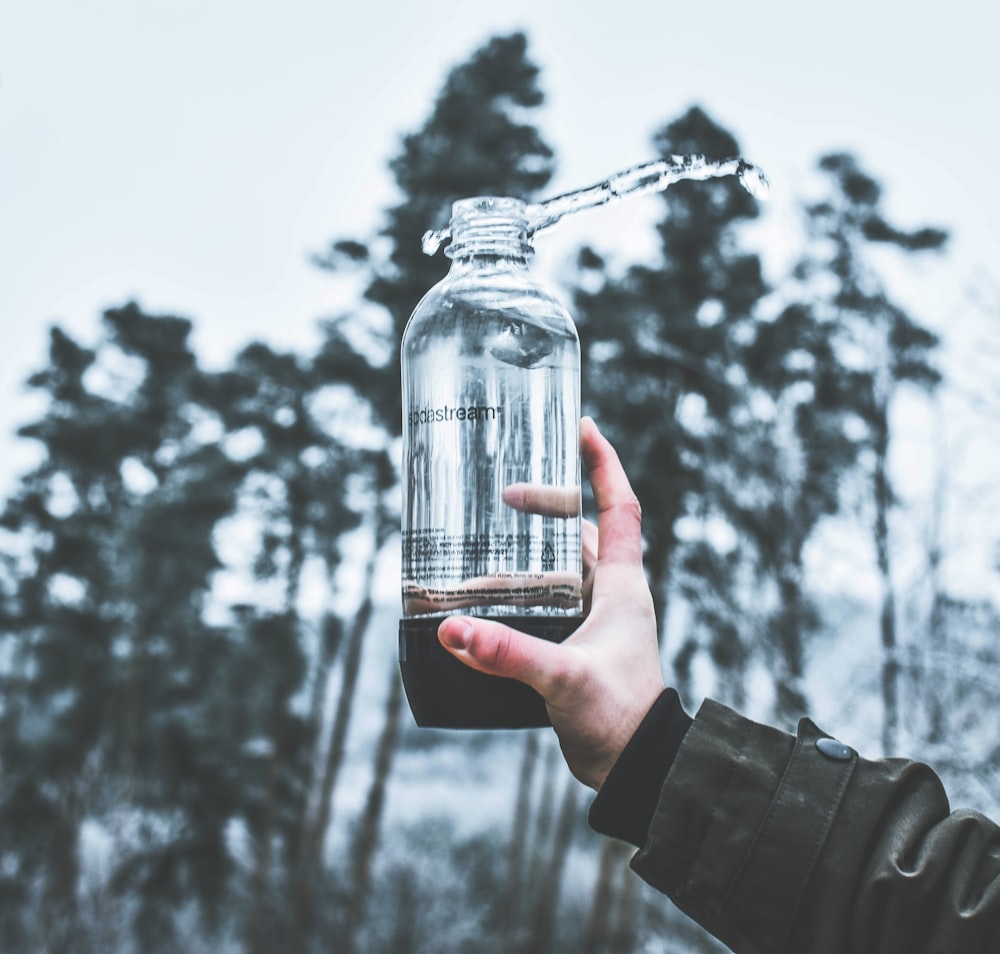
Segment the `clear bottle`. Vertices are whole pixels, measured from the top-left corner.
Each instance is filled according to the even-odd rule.
[[[403,413],[402,610],[399,637],[400,666],[409,703],[418,725],[462,728],[517,727],[549,724],[542,699],[521,683],[477,673],[453,659],[438,643],[437,627],[447,614],[462,613],[498,619],[538,637],[558,641],[567,637],[582,620],[582,567],[579,452],[580,348],[574,322],[558,300],[530,277],[526,205],[518,199],[484,197],[459,200],[452,209],[449,274],[419,302],[404,331],[401,354]],[[544,488],[545,512],[531,512],[511,503],[523,487]]]

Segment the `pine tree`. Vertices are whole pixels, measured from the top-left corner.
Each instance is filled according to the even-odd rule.
[[[357,419],[367,422],[363,442],[373,453],[363,479],[373,489],[368,517],[373,560],[398,523],[398,515],[389,504],[396,477],[386,466],[393,440],[400,433],[399,345],[406,320],[421,296],[444,275],[446,264],[441,256],[430,258],[423,253],[420,240],[424,231],[446,223],[453,200],[474,195],[512,195],[528,199],[552,177],[552,152],[528,118],[542,102],[537,67],[530,61],[524,34],[494,37],[450,71],[425,124],[402,139],[400,151],[389,164],[403,198],[386,212],[385,224],[373,242],[337,239],[316,263],[333,271],[361,270],[368,307],[325,323],[325,341],[312,366],[319,382],[351,391],[349,399]],[[292,921],[285,949],[290,954],[304,950],[311,928],[312,892],[320,859],[315,847],[331,824],[330,807],[353,706],[353,680],[346,669],[336,716],[321,747],[326,754],[323,783],[311,823],[310,849],[300,854],[292,895]],[[382,799],[375,799],[363,823],[368,843],[376,844],[382,811]],[[401,734],[389,723],[382,737],[388,740],[382,755],[386,778]],[[356,619],[352,628],[358,642],[348,656],[357,661],[365,628]],[[361,594],[361,612],[372,605],[370,588]],[[389,705],[389,720],[402,718],[398,710]],[[370,870],[371,857],[365,858],[365,870]],[[364,895],[354,898],[362,906]]]
[[[238,617],[246,659],[243,666],[246,683],[237,705],[250,738],[256,739],[255,755],[243,762],[245,793],[239,814],[245,820],[254,850],[245,933],[247,951],[272,950],[280,943],[285,897],[293,878],[297,852],[308,823],[305,814],[314,784],[312,766],[316,762],[323,705],[333,652],[337,649],[344,621],[331,617],[308,619],[302,605],[305,569],[311,560],[332,584],[341,563],[344,536],[360,524],[361,516],[347,492],[347,477],[362,466],[361,454],[345,446],[317,416],[316,401],[320,387],[309,361],[256,342],[244,348],[231,369],[210,378],[205,395],[229,434],[248,445],[241,455],[241,518],[257,528],[259,543],[252,569],[261,595],[256,605],[243,607]],[[306,690],[312,702],[303,716],[293,701]]]
[[[842,365],[848,369],[854,396],[854,413],[865,429],[864,445],[872,498],[872,537],[882,591],[879,626],[883,654],[882,691],[884,714],[882,741],[885,752],[894,752],[899,722],[898,699],[899,652],[889,519],[896,499],[889,472],[890,412],[899,390],[906,385],[932,391],[941,379],[932,359],[939,339],[892,299],[872,262],[874,247],[887,246],[907,255],[943,249],[948,235],[939,228],[923,227],[908,231],[887,222],[881,207],[882,188],[850,154],[829,154],[818,162],[830,185],[829,198],[812,204],[807,210],[815,242],[813,257],[801,267],[805,276],[833,275],[832,290],[818,301],[828,320],[836,325],[835,343]]]
[[[373,382],[370,357],[339,336],[323,350],[327,368],[338,371],[334,379],[352,383],[372,402],[384,427],[394,434],[400,430],[398,355],[403,328],[417,302],[446,272],[447,264],[440,253],[432,258],[423,253],[420,239],[426,230],[447,224],[454,200],[479,195],[512,196],[529,199],[548,183],[553,173],[553,154],[536,127],[527,121],[543,101],[538,68],[528,57],[528,40],[522,32],[494,37],[449,72],[428,119],[419,129],[403,137],[400,150],[388,165],[404,198],[388,211],[376,242],[364,243],[348,239],[336,240],[316,262],[322,267],[336,269],[359,264],[367,269],[366,299],[384,308],[391,320],[385,336],[392,349],[377,369],[392,382],[381,387]]]
[[[735,527],[755,541],[759,587],[773,589],[772,609],[765,614],[759,634],[775,687],[774,719],[790,726],[807,711],[804,681],[808,643],[821,622],[807,586],[805,560],[806,546],[823,519],[839,512],[844,479],[855,472],[861,445],[852,427],[857,393],[852,370],[844,365],[836,345],[837,329],[805,295],[784,307],[772,321],[760,321],[746,353],[747,371],[761,418],[753,424],[761,439],[750,444],[759,451],[742,467],[755,491],[733,511]]]
[[[653,265],[632,265],[619,277],[609,275],[602,258],[589,248],[581,253],[580,264],[588,274],[575,295],[584,350],[584,402],[618,447],[644,511],[645,561],[661,626],[665,625],[668,598],[682,556],[678,526],[683,516],[716,510],[721,488],[710,486],[713,457],[726,451],[734,410],[742,401],[741,344],[752,327],[755,307],[767,290],[757,255],[740,250],[735,232],[739,224],[758,215],[756,201],[732,179],[677,183],[663,193],[666,213],[658,228],[661,258]],[[654,144],[661,155],[703,154],[711,160],[739,155],[736,139],[695,106],[656,133]],[[740,665],[739,633],[711,615],[711,608],[691,589],[688,596],[708,615],[705,628],[716,658]],[[718,562],[710,547],[687,546],[688,580],[705,579],[708,561]]]
[[[192,438],[193,405],[200,375],[188,344],[190,322],[180,318],[148,316],[130,305],[105,313],[102,340],[86,349],[58,327],[51,330],[49,364],[28,382],[48,396],[44,416],[20,432],[42,445],[43,461],[24,477],[1,518],[25,554],[13,587],[8,624],[13,644],[9,702],[2,725],[2,756],[12,790],[2,805],[6,857],[12,860],[22,903],[4,918],[8,936],[29,924],[33,904],[44,903],[46,939],[33,938],[55,950],[82,945],[86,935],[75,908],[81,885],[77,847],[85,820],[114,834],[133,816],[189,819],[182,842],[167,844],[158,836],[117,843],[113,884],[137,899],[137,931],[161,936],[180,883],[194,882],[194,897],[210,916],[217,913],[228,862],[222,846],[225,805],[219,777],[198,738],[199,700],[219,636],[204,624],[201,610],[216,563],[210,528],[231,506],[232,472],[221,452]]]

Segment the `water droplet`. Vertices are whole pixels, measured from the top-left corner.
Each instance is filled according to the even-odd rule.
[[[440,248],[451,236],[450,228],[435,230],[429,230],[424,233],[422,237],[422,251],[429,256],[433,256]]]
[[[737,174],[741,185],[755,198],[759,200],[766,200],[770,193],[770,183],[766,175],[761,168],[750,162],[741,159]]]

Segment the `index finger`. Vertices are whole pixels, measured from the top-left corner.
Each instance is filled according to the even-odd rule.
[[[585,417],[581,420],[580,443],[581,454],[587,466],[598,512],[598,560],[642,565],[641,507],[613,446],[600,432],[592,418]]]
[[[581,500],[580,487],[543,486],[525,483],[513,483],[504,488],[502,492],[503,501],[518,510],[545,516],[568,518],[579,516]]]

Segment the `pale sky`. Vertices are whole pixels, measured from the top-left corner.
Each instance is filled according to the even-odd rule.
[[[774,260],[794,254],[798,240],[791,205],[811,188],[816,158],[829,149],[850,149],[887,189],[887,208],[899,226],[943,225],[955,233],[948,260],[913,278],[926,323],[941,328],[958,312],[973,276],[1000,276],[997,92],[1000,68],[995,49],[1000,13],[983,0],[936,4],[848,0],[823,6],[792,0],[679,3],[512,0],[506,3],[283,0],[14,0],[0,10],[0,492],[29,458],[4,437],[33,410],[20,386],[29,371],[44,364],[47,327],[56,321],[90,342],[103,309],[135,298],[147,312],[182,314],[195,320],[197,351],[215,365],[254,336],[288,347],[309,347],[316,319],[339,308],[335,286],[307,260],[332,237],[371,235],[393,194],[385,167],[402,134],[421,125],[448,69],[494,33],[524,29],[548,99],[538,124],[559,155],[553,193],[584,185],[652,156],[651,133],[696,102],[736,135],[746,156],[764,166],[775,185],[766,227]],[[644,228],[660,204],[643,198],[566,222],[547,239],[550,257],[587,239],[612,248],[643,242]]]

